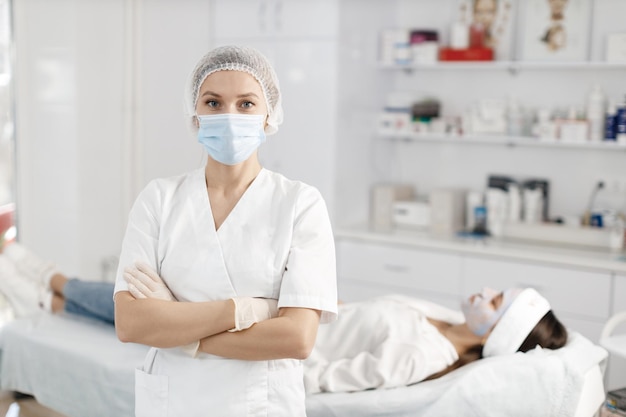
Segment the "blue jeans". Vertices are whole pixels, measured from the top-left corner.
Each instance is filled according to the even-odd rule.
[[[65,311],[69,313],[90,317],[112,324],[114,324],[114,303],[113,298],[114,284],[106,282],[100,282],[84,281],[76,279],[69,279],[65,285],[63,291],[63,295],[65,299]]]

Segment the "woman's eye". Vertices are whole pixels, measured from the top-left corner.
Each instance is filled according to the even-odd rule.
[[[241,106],[242,108],[249,109],[253,107],[254,107],[254,103],[249,101],[246,101],[241,104]]]
[[[219,103],[217,101],[213,100],[208,100],[206,104],[208,105],[206,106],[213,108],[218,107]]]

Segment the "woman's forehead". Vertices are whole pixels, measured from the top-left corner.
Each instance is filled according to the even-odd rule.
[[[244,71],[228,70],[220,70],[212,73],[206,77],[200,87],[200,92],[209,89],[216,92],[235,92],[240,93],[245,90],[246,93],[251,92],[262,94],[262,90],[260,85],[256,79],[250,74]]]

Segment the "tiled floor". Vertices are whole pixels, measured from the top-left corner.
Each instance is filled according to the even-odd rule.
[[[33,398],[29,398],[15,399],[12,392],[0,391],[0,417],[64,417],[64,416],[38,404]]]

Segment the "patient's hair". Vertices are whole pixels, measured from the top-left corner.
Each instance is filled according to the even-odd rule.
[[[533,349],[538,345],[543,348],[556,349],[563,347],[566,343],[568,338],[568,334],[566,328],[557,318],[550,309],[537,324],[522,343],[518,350],[520,352],[526,352]],[[483,345],[479,344],[472,347],[467,351],[459,356],[458,360],[447,368],[424,379],[429,380],[438,378],[459,368],[467,364],[482,358]]]
[[[557,349],[562,347],[566,344],[568,337],[567,331],[563,324],[559,321],[551,310],[538,322],[538,323],[529,334],[517,351],[526,352],[533,349],[538,345],[544,348],[553,349]]]

